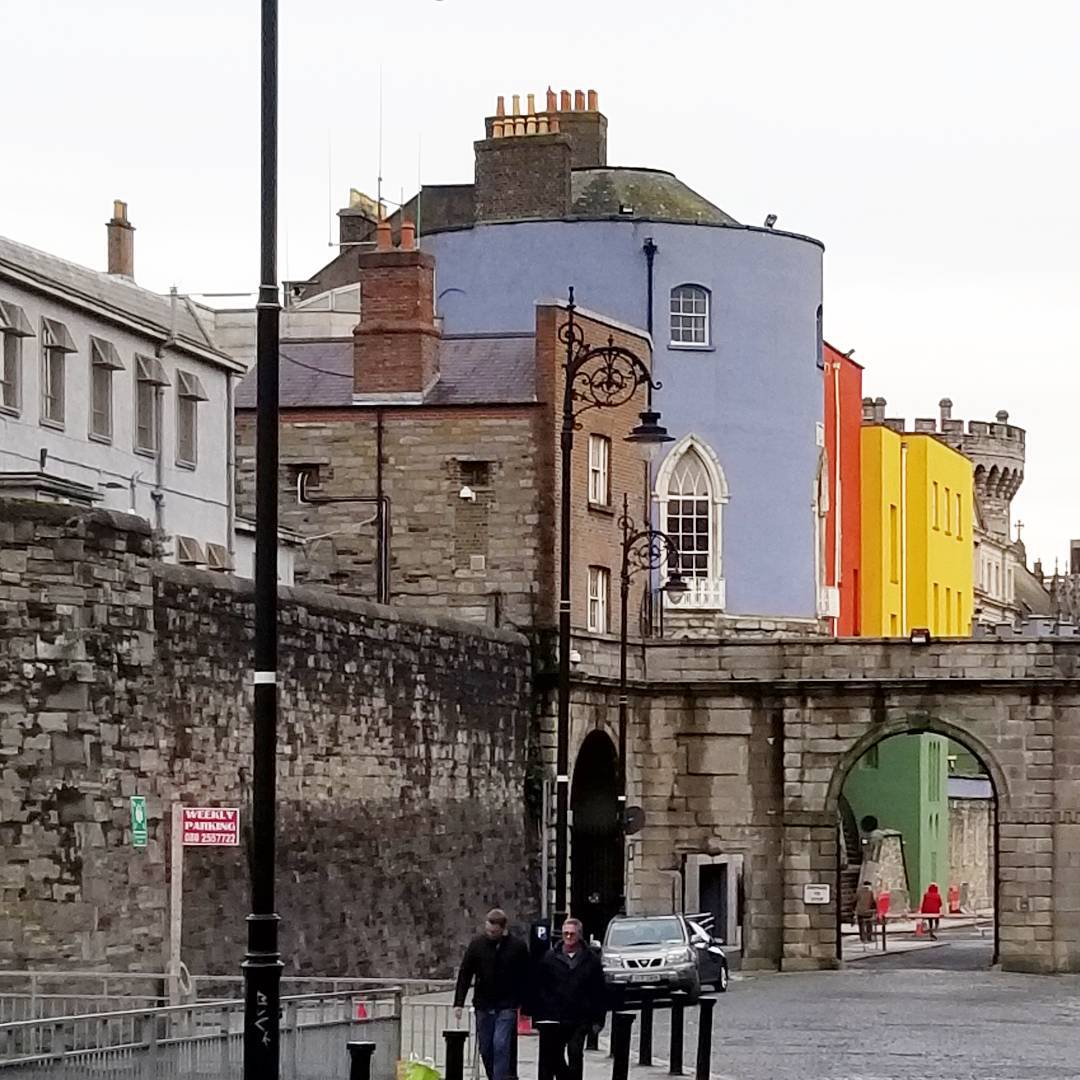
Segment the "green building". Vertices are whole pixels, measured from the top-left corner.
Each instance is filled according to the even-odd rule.
[[[879,828],[899,831],[902,835],[911,906],[917,907],[928,884],[937,882],[944,897],[949,884],[949,825],[947,783],[950,755],[954,750],[948,739],[937,734],[895,736],[875,745],[853,767],[844,784],[843,793],[858,823],[869,817],[876,819]]]

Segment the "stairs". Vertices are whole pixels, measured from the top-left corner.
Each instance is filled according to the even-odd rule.
[[[854,920],[854,911],[855,897],[859,882],[860,870],[859,866],[842,867],[840,873],[840,907],[841,921],[850,922]]]
[[[838,817],[841,834],[841,848],[842,856],[845,860],[841,865],[839,879],[839,900],[841,921],[848,922],[853,921],[855,896],[859,883],[863,857],[860,833],[853,814],[845,799],[841,798]]]

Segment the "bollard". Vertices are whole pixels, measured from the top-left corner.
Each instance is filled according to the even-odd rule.
[[[516,1021],[511,1033],[509,1053],[508,1069],[506,1080],[518,1080],[518,1025]]]
[[[553,1080],[556,1074],[555,1061],[560,1052],[558,1045],[558,1022],[551,1020],[539,1020],[533,1022],[540,1037],[540,1043],[537,1053],[537,1080]]]
[[[599,1033],[591,1025],[586,1034],[585,1050],[596,1051],[599,1049]]]
[[[346,1044],[350,1059],[349,1080],[370,1080],[373,1054],[376,1048],[376,1043],[369,1041],[351,1041]]]
[[[654,1010],[652,998],[647,995],[643,999],[641,1005],[641,1023],[639,1039],[639,1062],[639,1066],[652,1067],[653,1014]]]
[[[685,992],[676,991],[671,994],[671,1027],[669,1061],[669,1075],[680,1077],[683,1073],[683,1045],[685,1004],[687,996]]]
[[[614,1012],[612,1016],[612,1080],[628,1080],[632,1028],[635,1018],[633,1013],[627,1012]]]
[[[464,1054],[465,1044],[469,1037],[469,1031],[460,1029],[443,1030],[446,1049],[445,1080],[463,1080],[464,1070]]]
[[[695,1080],[709,1080],[711,1070],[713,1009],[716,1003],[715,997],[701,997],[699,1001],[698,1043]]]

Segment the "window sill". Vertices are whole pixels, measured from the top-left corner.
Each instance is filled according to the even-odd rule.
[[[112,445],[112,436],[93,432],[88,432],[88,440],[105,445]]]
[[[615,513],[615,509],[610,503],[604,504],[589,501],[587,507],[589,511],[609,517],[614,517]]]
[[[152,459],[156,459],[158,455],[157,450],[152,450],[137,446],[134,446],[133,451],[136,455]]]
[[[197,463],[186,461],[178,458],[175,462],[176,467],[182,469],[190,471],[195,471],[197,468]]]
[[[0,405],[0,414],[16,418],[21,417],[21,409]]]
[[[671,350],[697,352],[715,352],[716,346],[710,343],[702,344],[679,342],[669,342],[668,347]]]
[[[61,431],[65,431],[65,426],[64,422],[42,417],[39,421],[40,426],[54,430]]]

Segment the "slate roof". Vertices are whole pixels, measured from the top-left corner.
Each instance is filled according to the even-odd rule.
[[[63,292],[76,306],[82,301],[141,324],[156,334],[167,334],[172,326],[172,299],[140,286],[128,279],[93,270],[0,236],[0,278],[8,277],[33,288],[35,284]],[[214,314],[207,310],[205,324],[196,317],[192,306],[181,296],[176,305],[176,331],[179,347],[195,348],[205,359],[216,360],[237,371],[242,366],[217,348],[209,331]]]
[[[618,215],[621,207],[633,207],[633,217],[692,223],[738,225],[735,219],[694,191],[670,172],[643,168],[599,167],[572,170],[571,212],[575,217]]]
[[[442,338],[440,345],[440,376],[424,404],[443,406],[526,403],[535,401],[535,342],[532,334],[481,335]],[[351,407],[353,403],[353,343],[351,338],[283,341],[280,346],[280,407],[285,408],[322,407]],[[254,408],[256,403],[256,364],[239,383],[235,400],[237,408]]]

